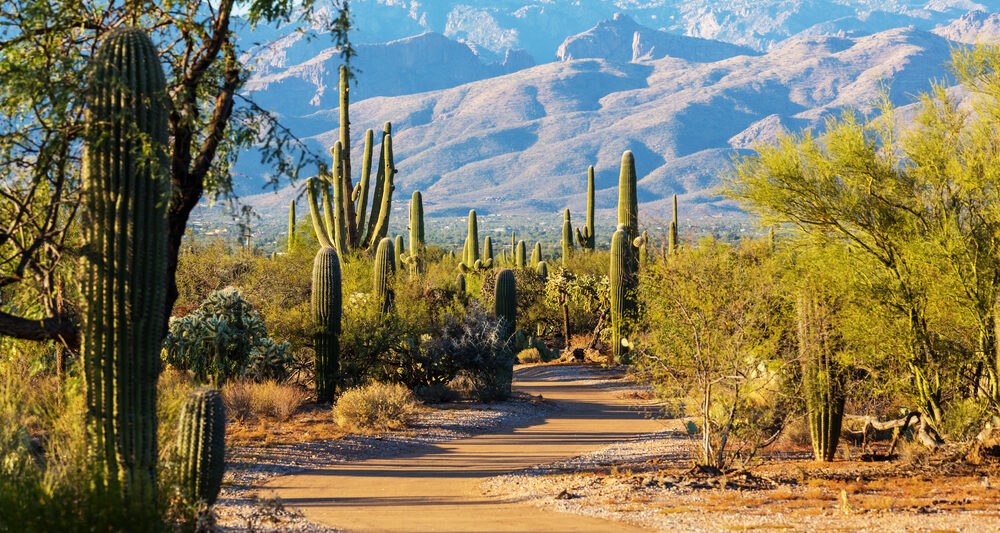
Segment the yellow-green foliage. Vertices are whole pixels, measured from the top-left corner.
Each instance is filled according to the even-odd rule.
[[[341,426],[356,431],[382,431],[406,428],[415,416],[417,402],[412,392],[404,385],[373,382],[371,384],[346,390],[338,399],[333,409],[335,421]]]

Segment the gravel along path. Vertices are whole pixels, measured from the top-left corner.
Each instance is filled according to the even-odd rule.
[[[515,390],[554,401],[559,406],[542,419],[509,426],[499,431],[410,449],[401,455],[373,457],[360,462],[325,465],[292,475],[272,478],[261,492],[268,488],[312,522],[353,531],[518,531],[529,532],[602,531],[646,531],[603,519],[549,512],[529,505],[484,497],[478,485],[487,478],[534,465],[580,455],[618,441],[662,429],[662,423],[644,416],[633,398],[619,398],[612,383],[626,381],[619,375],[582,365],[527,365],[515,370]]]
[[[224,531],[337,531],[306,520],[299,512],[285,506],[281,501],[261,494],[259,486],[274,477],[332,465],[417,453],[434,444],[491,432],[518,425],[523,425],[557,410],[556,404],[524,394],[517,394],[511,400],[489,404],[471,403],[440,404],[423,408],[412,425],[407,430],[377,434],[348,434],[332,439],[263,446],[238,445],[229,447],[224,485],[215,509],[220,529]]]
[[[488,479],[479,486],[490,497],[531,504],[543,509],[600,518],[662,531],[707,532],[756,530],[809,531],[880,531],[1000,532],[1000,491],[980,476],[948,477],[894,475],[888,466],[885,473],[871,472],[872,463],[837,462],[841,480],[808,477],[810,473],[828,472],[830,467],[808,461],[781,466],[802,471],[802,481],[775,483],[760,477],[744,477],[701,479],[691,475],[695,445],[678,421],[674,427],[614,444],[569,460],[540,465]],[[762,475],[769,476],[771,472],[762,467]],[[861,475],[855,480],[851,471]]]

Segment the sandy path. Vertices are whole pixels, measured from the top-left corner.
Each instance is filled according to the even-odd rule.
[[[493,532],[648,531],[616,522],[543,510],[527,504],[508,503],[483,497],[478,485],[483,479],[533,465],[571,457],[596,449],[614,441],[662,429],[662,423],[647,418],[608,391],[582,382],[589,377],[567,373],[564,367],[538,366],[519,369],[515,375],[515,389],[559,402],[561,408],[535,424],[426,447],[408,455],[329,467],[274,479],[265,486],[275,491],[285,504],[297,508],[308,520],[349,531],[464,532]]]

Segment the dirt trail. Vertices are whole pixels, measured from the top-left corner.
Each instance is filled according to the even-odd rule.
[[[348,531],[455,532],[502,532],[649,531],[601,519],[547,511],[530,505],[492,500],[483,496],[478,486],[483,479],[529,466],[575,456],[629,437],[662,429],[662,422],[645,418],[642,413],[604,389],[583,382],[590,378],[584,373],[568,373],[564,366],[536,366],[518,369],[515,375],[515,389],[559,402],[561,407],[546,418],[529,425],[425,447],[409,455],[342,465],[276,478],[267,484],[286,504],[300,510],[308,520]]]

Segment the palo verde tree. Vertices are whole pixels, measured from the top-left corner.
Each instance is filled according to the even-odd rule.
[[[129,26],[147,29],[166,77],[168,146],[167,167],[172,190],[167,211],[166,274],[160,281],[166,289],[165,318],[177,297],[175,274],[180,246],[191,211],[204,196],[234,202],[230,169],[238,153],[254,144],[261,146],[275,179],[294,177],[303,166],[321,161],[268,113],[238,93],[248,74],[235,33],[241,20],[250,25],[299,21],[306,31],[331,33],[348,65],[353,50],[346,37],[350,22],[347,0],[335,1],[334,15],[319,21],[314,0],[295,3],[272,0],[236,0],[177,2],[43,2],[11,0],[0,9],[0,189],[0,336],[42,341],[55,339],[76,350],[80,338],[74,265],[79,254],[78,208],[80,204],[85,99],[83,91],[95,50],[105,35],[117,28]],[[167,331],[165,319],[157,336]],[[238,9],[243,19],[233,16]]]
[[[912,124],[902,130],[895,119],[895,108],[883,101],[878,118],[850,112],[828,122],[820,138],[807,133],[782,137],[775,145],[758,147],[758,155],[743,158],[725,181],[725,192],[747,209],[762,216],[765,224],[785,224],[804,235],[851,248],[858,263],[872,261],[880,268],[868,287],[868,296],[908,323],[908,360],[910,391],[921,414],[940,431],[946,424],[950,406],[967,401],[983,402],[995,414],[1000,413],[1000,354],[997,349],[995,309],[1000,281],[1000,167],[996,155],[1000,130],[1000,46],[989,46],[958,50],[953,58],[953,71],[969,93],[965,106],[941,86],[920,97]]]

